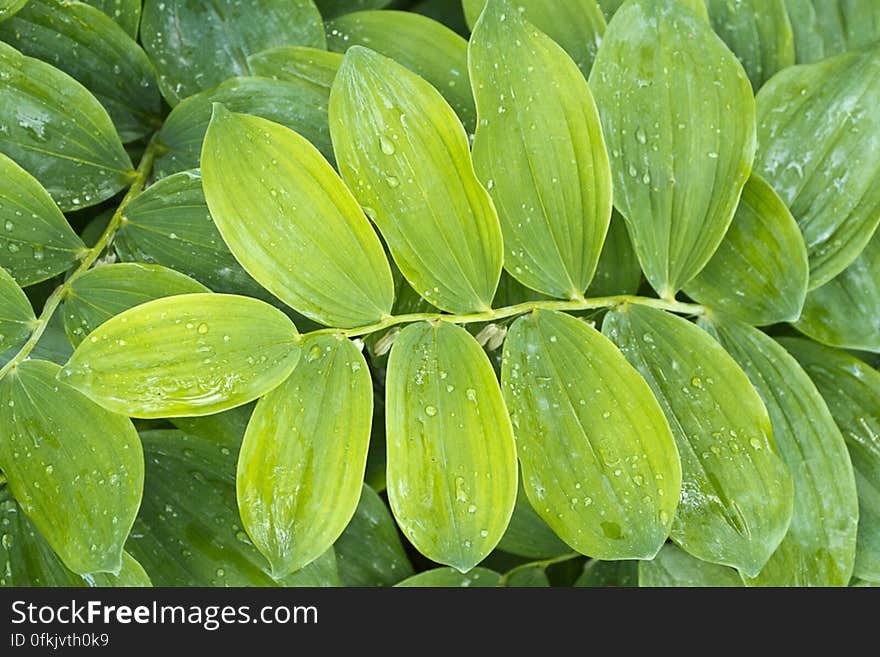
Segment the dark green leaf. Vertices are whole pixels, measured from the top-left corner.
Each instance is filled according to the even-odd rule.
[[[20,345],[28,338],[32,330],[32,324],[35,319],[33,309],[27,297],[7,271],[0,266],[0,352]]]
[[[809,63],[830,57],[851,50],[855,50],[870,45],[880,39],[880,6],[873,0],[785,0],[785,2],[793,31],[798,63]]]
[[[653,561],[641,561],[638,567],[638,582],[640,587],[742,587],[743,583],[736,571],[730,568],[701,560],[687,553],[671,543],[665,546]]]
[[[311,83],[325,90],[328,100],[333,81],[343,58],[341,54],[303,46],[286,46],[262,51],[248,57],[248,63],[254,75],[293,82],[299,81]]]
[[[535,567],[517,568],[505,574],[502,579],[503,585],[510,588],[538,588],[549,587],[550,583],[544,568],[541,566],[533,566]]]
[[[584,296],[597,297],[626,294],[635,294],[639,288],[642,274],[638,259],[628,235],[624,219],[617,211],[613,209],[610,225],[601,252],[594,277]]]
[[[613,587],[630,588],[637,587],[639,583],[639,561],[608,561],[590,560],[586,564],[582,573],[574,583],[574,587],[599,587],[606,588]]]
[[[392,3],[392,0],[315,0],[315,3],[324,19],[329,20],[342,15],[352,12],[373,9],[381,9]]]
[[[87,4],[89,4],[101,10],[115,21],[133,38],[137,37],[142,7],[142,0],[82,0]]]
[[[552,558],[570,551],[570,547],[557,536],[546,522],[533,509],[523,488],[520,477],[515,505],[508,527],[498,545],[499,549],[512,554],[533,559]]]

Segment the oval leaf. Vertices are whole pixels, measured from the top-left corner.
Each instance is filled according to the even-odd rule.
[[[794,509],[789,529],[781,544],[756,578],[746,578],[746,584],[760,586],[845,586],[851,577],[855,555],[858,503],[852,465],[843,439],[824,401],[807,375],[783,347],[761,331],[732,320],[713,317],[703,324],[745,371],[764,402],[770,416],[774,439],[794,481]]]
[[[27,0],[0,0],[0,21],[3,21],[17,13],[27,2]]]
[[[143,454],[135,429],[128,418],[106,411],[69,386],[56,381],[59,366],[45,361],[29,360],[16,366],[0,380],[0,426],[5,427],[0,442],[0,464],[12,493],[30,519],[67,566],[76,573],[118,572],[122,566],[123,545],[140,504],[143,485]]]
[[[183,294],[209,292],[207,288],[185,275],[161,266],[136,263],[121,263],[91,269],[75,279],[71,285],[63,306],[64,323],[67,334],[74,345],[78,345],[86,335],[117,314],[146,302],[165,297]]]
[[[352,195],[320,153],[301,136],[284,127],[260,118],[234,114],[217,105],[205,140],[203,166],[205,196],[215,222],[228,246],[245,269],[271,292],[303,314],[327,325],[350,327],[375,323],[391,312],[394,293],[391,272],[380,241]]]
[[[616,207],[624,215],[634,247],[650,284],[664,297],[672,296],[704,267],[718,246],[733,217],[740,193],[749,175],[755,149],[755,107],[750,84],[739,62],[703,20],[675,0],[634,0],[624,5],[611,21],[590,77],[590,84],[598,104],[611,157]]]
[[[400,587],[456,588],[463,587],[495,587],[500,585],[501,577],[499,573],[483,568],[476,568],[465,574],[458,571],[453,568],[435,568],[410,577],[395,586]]]
[[[343,58],[343,54],[302,46],[285,46],[259,52],[248,57],[249,66],[255,75],[279,80],[308,82],[325,90],[328,98],[332,84]]]
[[[433,305],[449,312],[488,310],[500,276],[503,249],[500,225],[489,195],[477,181],[469,155],[466,135],[451,108],[433,87],[401,65],[359,46],[350,48],[335,80],[330,101],[331,133],[341,175],[381,231],[399,268],[412,286]]]
[[[468,81],[467,42],[463,38],[441,23],[416,13],[386,10],[357,12],[344,15],[327,23],[328,48],[344,54],[350,47],[357,45],[365,46],[405,66],[434,86],[444,97],[457,114],[468,132],[473,132],[476,122],[476,112]]]
[[[30,301],[6,270],[0,267],[0,353],[25,342],[31,332],[35,316]]]
[[[84,0],[85,3],[93,6],[102,11],[116,22],[133,38],[137,37],[142,7],[142,0]]]
[[[386,386],[387,484],[391,508],[404,534],[420,552],[434,561],[450,565],[462,572],[470,570],[497,545],[507,526],[516,498],[517,466],[511,426],[495,374],[483,350],[464,329],[446,322],[434,324],[422,323],[410,325],[397,336],[389,357]]]
[[[23,55],[0,41],[0,79],[4,83],[0,106],[0,151],[12,158],[39,180],[62,210],[66,211],[94,205],[108,199],[132,181],[135,173],[107,112],[87,89],[63,72],[43,62]]]
[[[797,220],[805,239],[809,256],[811,289],[825,284],[844,270],[863,251],[880,220],[880,189],[875,183],[880,171],[880,152],[873,136],[880,131],[880,49],[844,55],[819,63],[784,70],[762,89],[757,98],[759,149],[754,167],[775,189]]]
[[[641,561],[638,566],[638,586],[643,587],[740,587],[744,584],[736,571],[730,568],[700,560],[672,544],[666,544],[653,561]]]
[[[158,71],[160,90],[170,105],[174,106],[182,99],[214,86],[230,77],[250,74],[246,56],[269,48],[287,45],[325,46],[324,29],[320,14],[311,0],[263,0],[256,6],[236,0],[146,0],[140,30],[141,41]]]
[[[766,408],[745,374],[721,346],[694,324],[654,308],[627,305],[606,315],[602,331],[613,340],[650,385],[669,421],[683,467],[681,497],[671,532],[672,539],[692,555],[704,560],[732,566],[752,577],[759,572],[784,537],[792,515],[792,479],[777,452]]]
[[[505,343],[502,385],[514,428],[525,490],[534,509],[564,541],[581,553],[607,560],[653,558],[668,536],[679,497],[682,471],[668,423],[647,384],[610,341],[583,321],[562,313],[538,310],[514,322]]]
[[[766,325],[787,321],[796,321],[800,316],[806,296],[809,276],[806,246],[797,224],[786,206],[772,188],[754,173],[745,186],[731,226],[709,263],[684,289],[687,294],[699,302],[754,325]]]
[[[551,39],[528,24],[507,3],[491,1],[475,28],[469,47],[469,63],[480,122],[473,143],[474,168],[494,200],[504,233],[506,271],[525,285],[549,296],[578,299],[593,279],[611,216],[611,174],[598,113],[587,83],[575,65]]]
[[[268,304],[251,298],[216,294],[187,294],[155,300],[125,311],[99,327],[80,344],[58,377],[108,409],[134,417],[142,418],[208,415],[240,405],[264,395],[288,377],[299,357],[299,336],[293,323],[281,312]]]

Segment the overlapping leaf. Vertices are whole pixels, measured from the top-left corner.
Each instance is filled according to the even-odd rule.
[[[133,38],[137,37],[142,9],[142,0],[83,0],[88,4],[93,6],[102,11],[116,22]]]
[[[469,47],[469,63],[479,119],[473,146],[474,167],[495,202],[504,235],[506,271],[527,286],[550,296],[578,299],[593,279],[611,216],[611,174],[597,110],[585,78],[557,44],[522,19],[508,3],[492,0],[476,25]]]
[[[643,587],[741,587],[743,583],[736,571],[730,568],[700,560],[670,543],[665,546],[652,561],[641,561],[638,567],[638,586]]]
[[[23,343],[31,332],[32,323],[35,319],[33,308],[23,291],[5,269],[0,266],[0,353]]]
[[[326,21],[348,13],[372,9],[381,9],[391,4],[391,0],[315,0],[315,4]]]
[[[299,358],[299,336],[293,323],[279,310],[261,301],[245,297],[216,294],[187,294],[155,300],[123,312],[100,326],[81,343],[58,377],[108,409],[134,417],[163,417],[208,415],[249,402],[267,393],[287,378]]]
[[[511,554],[533,559],[552,558],[570,551],[570,547],[557,536],[546,522],[533,509],[524,489],[520,478],[515,505],[508,527],[499,543],[498,548]]]
[[[3,21],[17,13],[26,4],[27,0],[0,0],[0,21]]]
[[[635,294],[638,290],[642,276],[640,265],[627,231],[624,218],[614,209],[593,279],[585,294],[588,298],[626,294]]]
[[[639,581],[639,561],[601,561],[593,559],[585,564],[583,572],[574,583],[574,587],[600,587],[604,588],[615,587],[623,587],[630,588],[638,586]]]
[[[281,80],[309,82],[325,90],[328,100],[333,81],[343,58],[342,54],[304,46],[285,46],[259,52],[248,57],[248,63],[254,75]]]
[[[786,5],[793,32],[798,63],[808,63],[831,57],[850,50],[856,50],[870,45],[880,39],[880,6],[873,0],[785,0]]]
[[[462,573],[452,568],[438,568],[422,572],[410,577],[395,586],[402,587],[454,588],[467,587],[478,587],[485,588],[499,586],[501,577],[497,572],[484,568],[476,568],[467,573]]]

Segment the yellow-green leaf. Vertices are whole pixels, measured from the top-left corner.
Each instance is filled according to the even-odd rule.
[[[607,560],[652,558],[667,539],[678,502],[681,483],[681,467],[670,428],[647,383],[607,338],[581,320],[562,313],[539,310],[514,322],[505,343],[502,379],[504,395],[512,419],[525,490],[534,509],[566,543],[585,555]]]
[[[203,147],[203,183],[208,206],[216,224],[233,254],[250,274],[267,289],[301,313],[317,321],[337,327],[349,327],[375,323],[391,312],[394,293],[392,276],[380,241],[352,195],[320,153],[300,135],[278,124],[260,118],[231,113],[217,104]]]
[[[15,367],[0,380],[0,464],[12,493],[24,511],[69,569],[77,573],[118,572],[122,565],[123,544],[136,515],[143,489],[143,457],[140,442],[130,419],[103,409],[69,386],[56,380],[59,366],[45,361],[28,360]]]
[[[740,587],[744,585],[736,571],[730,568],[698,559],[670,543],[665,546],[652,561],[641,561],[638,567],[638,586],[643,587],[710,587],[714,588],[725,587]]]
[[[33,309],[27,297],[6,270],[0,267],[0,353],[23,343],[30,335],[35,318]]]
[[[751,87],[742,66],[706,22],[676,0],[630,0],[613,16],[589,79],[599,109],[610,154],[616,206],[626,220],[634,247],[650,284],[663,296],[673,295],[705,266],[721,241],[733,217],[742,187],[750,174],[755,148],[755,105]]]
[[[179,295],[151,301],[121,313],[99,327],[80,344],[58,377],[109,410],[141,418],[208,415],[249,402],[267,393],[287,378],[299,358],[299,336],[293,323],[280,311],[264,302],[246,297],[208,293]]]
[[[369,216],[375,221],[404,277],[424,298],[439,308],[455,313],[489,309],[499,279],[503,252],[501,228],[490,197],[477,180],[470,157],[466,135],[454,112],[436,90],[405,67],[358,45],[348,51],[335,80],[330,101],[331,133],[340,172]]]
[[[787,321],[796,321],[800,316],[806,296],[809,276],[806,246],[797,224],[786,206],[770,186],[754,173],[746,183],[732,223],[717,250],[707,265],[684,289],[687,294],[701,303],[754,325],[766,325]]]
[[[387,483],[389,499],[397,521],[409,541],[428,558],[466,572],[475,566],[497,545],[508,524],[516,498],[517,466],[511,425],[493,369],[482,349],[466,330],[447,322],[411,324],[396,337],[389,359],[386,385]]]
[[[12,16],[19,11],[27,2],[27,0],[0,0],[0,21],[4,20]]]
[[[504,236],[506,270],[524,285],[548,295],[564,298],[579,298],[593,278],[611,217],[611,173],[598,113],[588,86],[580,71],[556,43],[521,18],[506,2],[491,0],[476,26],[469,45],[469,64],[479,120],[473,146],[474,168],[495,202]]]
[[[300,569],[324,553],[342,533],[354,514],[360,498],[370,434],[373,405],[371,376],[363,356],[350,340],[338,336],[316,335],[302,341],[303,355],[290,377],[258,402],[247,428],[239,457],[237,476],[237,499],[244,527],[254,544],[269,559],[274,576],[280,577]]]
[[[792,478],[777,452],[766,408],[744,372],[717,342],[695,325],[686,320],[646,306],[627,305],[607,314],[602,329],[648,382],[665,413],[676,442],[682,466],[681,497],[670,537],[689,553],[701,559],[733,567],[750,576],[756,575],[775,551],[789,527],[793,506]]]

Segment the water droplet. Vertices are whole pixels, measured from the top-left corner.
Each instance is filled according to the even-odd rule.
[[[313,362],[321,356],[322,352],[320,347],[314,344],[309,351],[306,357],[307,362]]]
[[[380,147],[382,152],[387,155],[393,155],[395,152],[395,147],[392,141],[384,136],[380,136]]]
[[[466,396],[468,400],[476,402],[477,397],[477,393],[475,389],[469,387],[466,391]]]
[[[638,141],[642,144],[646,144],[647,138],[645,131],[640,127],[636,130],[636,136]]]
[[[399,185],[399,181],[396,177],[392,176],[387,176],[385,180],[389,187],[394,188],[398,187]]]
[[[760,441],[756,438],[751,438],[749,441],[750,445],[756,450],[758,450],[762,449],[762,446]]]
[[[208,333],[209,331],[209,327],[207,323],[202,323],[198,325],[197,329],[197,333],[201,334],[203,335]]]
[[[14,226],[13,222],[7,220],[4,226],[6,231],[12,231],[14,227]]]
[[[694,376],[691,380],[691,385],[694,387],[699,389],[703,389],[703,387],[702,380],[698,377]]]
[[[50,464],[45,467],[46,474],[52,474],[54,471],[54,469],[53,465]]]
[[[425,412],[428,416],[433,417],[437,415],[437,408],[429,405],[425,407]]]
[[[217,578],[218,577],[224,577],[225,575],[225,570],[222,568],[218,568],[216,571]]]

